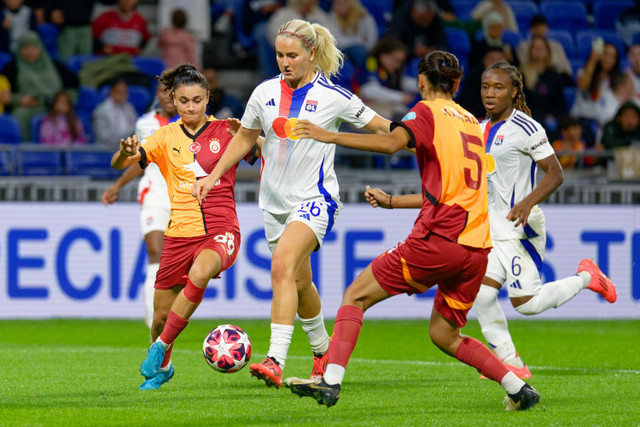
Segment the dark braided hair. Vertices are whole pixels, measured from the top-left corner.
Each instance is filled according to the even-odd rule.
[[[463,70],[460,69],[459,62],[455,55],[444,51],[433,51],[422,58],[418,65],[418,73],[423,75],[428,79],[434,90],[446,93],[453,95],[456,88],[457,81],[463,76]]]
[[[490,70],[500,70],[506,72],[510,77],[512,86],[517,89],[516,95],[513,100],[513,104],[516,109],[530,116],[531,116],[531,112],[525,101],[525,95],[523,91],[523,79],[519,70],[514,66],[505,61],[504,59],[493,64],[486,68],[483,74]]]
[[[160,76],[156,76],[156,80],[165,85],[165,89],[171,92],[175,92],[180,86],[187,86],[198,85],[205,89],[208,93],[209,88],[207,80],[201,73],[197,71],[194,65],[187,63],[183,63],[171,69],[165,70]]]

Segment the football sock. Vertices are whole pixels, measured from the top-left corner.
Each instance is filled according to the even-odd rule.
[[[522,386],[526,383],[516,376],[513,372],[509,371],[503,378],[500,382],[501,386],[503,387],[508,394],[515,394],[519,392]]]
[[[300,318],[303,330],[307,335],[313,354],[322,355],[328,350],[329,344],[329,337],[325,327],[323,315],[321,313],[314,317],[309,319],[304,319]]]
[[[583,281],[582,289],[588,288],[589,285],[591,281],[591,274],[586,271],[582,271],[576,274],[581,277]]]
[[[343,380],[346,371],[345,367],[335,364],[328,364],[327,368],[323,377],[326,383],[330,385],[341,384]]]
[[[455,358],[466,364],[474,367],[484,376],[495,381],[500,383],[506,375],[510,372],[495,354],[479,341],[470,337],[464,337],[455,355]]]
[[[538,314],[545,311],[550,308],[557,308],[571,299],[583,288],[584,279],[579,275],[575,275],[559,280],[544,284],[540,289],[538,294],[525,303],[515,308],[520,314],[531,315]]]
[[[163,360],[161,364],[161,369],[165,370],[169,368],[168,367],[171,361],[171,355],[174,345],[172,342],[169,347],[166,349],[165,354]]]
[[[499,290],[491,286],[485,285],[481,285],[479,292],[474,303],[476,314],[483,334],[488,344],[502,361],[511,360],[517,357],[516,350],[509,332],[506,318],[499,302],[497,298]],[[515,363],[508,363],[519,368],[525,365],[519,366]]]
[[[270,347],[267,356],[276,360],[280,368],[284,368],[288,350],[294,329],[294,325],[284,325],[271,323],[271,330]]]
[[[145,322],[148,328],[151,329],[153,317],[154,301],[154,286],[157,272],[159,268],[159,263],[154,263],[152,264],[148,264],[146,270],[146,276],[145,281],[143,287],[143,291],[145,303],[146,312],[145,317]]]
[[[329,352],[328,365],[335,364],[345,368],[357,342],[362,323],[364,311],[360,308],[350,305],[346,305],[339,308],[336,318],[333,336],[329,348]]]
[[[189,322],[189,320],[181,317],[171,310],[170,309],[167,319],[166,323],[161,334],[159,338],[163,343],[169,344],[173,343],[179,334],[185,329]]]

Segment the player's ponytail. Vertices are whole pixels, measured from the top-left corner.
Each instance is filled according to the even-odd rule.
[[[512,85],[517,90],[514,98],[513,99],[513,104],[514,108],[530,116],[531,116],[531,112],[525,101],[525,95],[523,89],[523,79],[519,70],[514,66],[510,64],[505,60],[501,60],[487,67],[483,73],[492,70],[500,70],[506,72],[510,77]]]
[[[207,79],[199,72],[198,72],[194,65],[187,63],[183,63],[171,69],[163,71],[161,75],[155,78],[166,87],[164,89],[174,93],[180,86],[187,86],[198,85],[204,88],[208,92],[209,89]]]
[[[448,52],[442,51],[433,51],[422,58],[418,65],[418,73],[423,75],[427,78],[434,90],[454,95],[458,87],[459,82],[463,74],[456,56]]]
[[[298,40],[303,48],[308,52],[311,52],[312,47],[315,48],[314,67],[326,77],[330,78],[338,73],[344,61],[344,54],[337,48],[335,38],[327,28],[319,24],[312,24],[307,21],[295,19],[286,23],[279,29],[277,37],[293,38]]]

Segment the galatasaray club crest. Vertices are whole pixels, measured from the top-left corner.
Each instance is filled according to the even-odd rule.
[[[214,153],[218,153],[220,150],[220,144],[218,140],[217,139],[213,139],[211,140],[210,141],[210,151]]]

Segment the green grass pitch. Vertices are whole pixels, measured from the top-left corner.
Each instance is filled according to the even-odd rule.
[[[202,342],[208,330],[221,323],[236,323],[248,332],[254,344],[253,362],[262,360],[268,348],[269,321],[265,320],[193,320],[177,341],[173,356],[177,375],[158,391],[137,391],[142,379],[138,371],[147,349],[147,333],[142,321],[72,319],[68,320],[0,321],[0,426],[144,425],[183,426],[204,425],[279,425],[474,426],[568,425],[573,426],[640,426],[640,321],[570,321],[512,320],[510,325],[518,350],[534,375],[530,382],[539,391],[545,410],[539,407],[527,412],[505,413],[502,404],[504,393],[500,386],[488,380],[481,380],[475,370],[442,353],[429,341],[426,320],[369,320],[365,317],[360,339],[349,365],[340,400],[336,406],[327,408],[308,398],[300,399],[287,389],[270,389],[250,376],[248,369],[232,374],[221,374],[210,369],[202,357]],[[313,362],[305,336],[297,324],[283,376],[308,376]],[[471,320],[463,332],[477,338],[482,338],[476,320]]]

